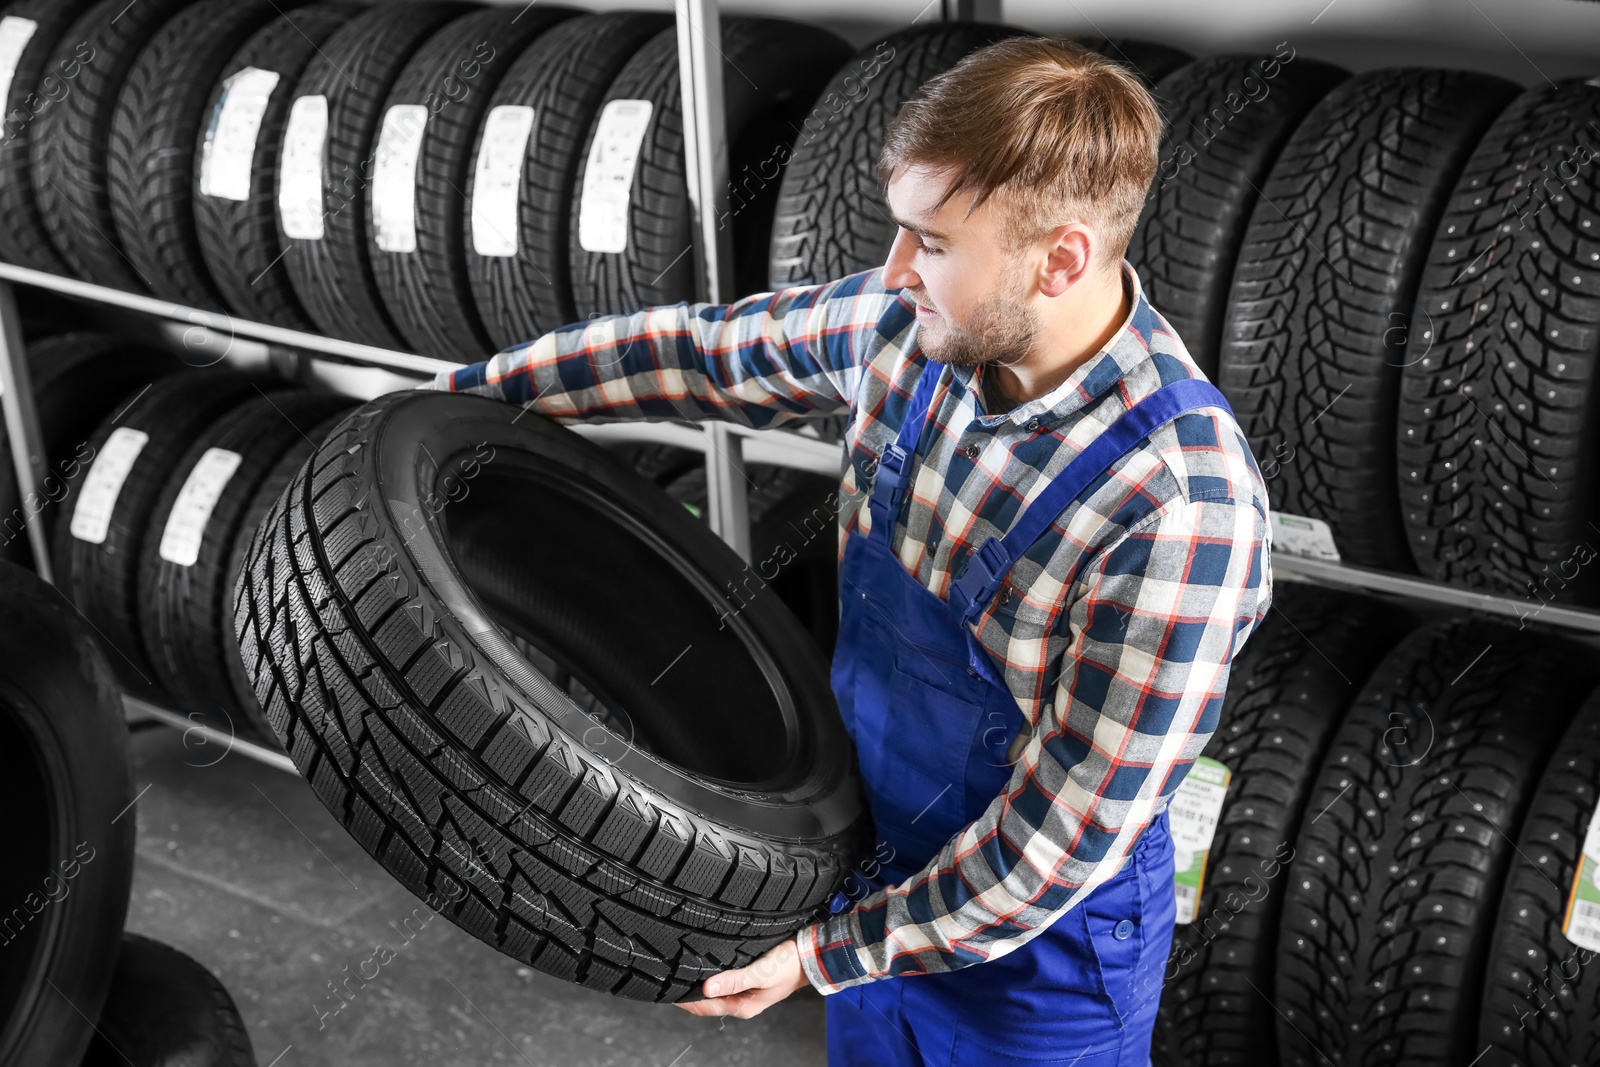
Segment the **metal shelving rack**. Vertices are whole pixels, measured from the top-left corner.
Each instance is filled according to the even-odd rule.
[[[224,314],[0,263],[0,410],[4,411],[21,497],[26,500],[37,491],[47,467],[23,343],[14,286],[23,285],[154,316],[199,332],[204,345],[243,338],[291,360],[321,359],[422,376],[459,367],[459,363],[231,318]],[[730,234],[715,224],[727,207],[729,170],[720,49],[720,12],[717,0],[675,0],[688,186],[697,239],[694,246],[699,301],[723,302],[732,289]],[[843,470],[840,448],[798,431],[761,431],[714,420],[702,423],[638,422],[572,427],[599,440],[647,440],[700,450],[706,457],[709,526],[748,561],[750,556],[745,465],[754,462],[788,466],[836,476]],[[1586,638],[1600,639],[1600,612],[1472,591],[1433,581],[1319,560],[1274,554],[1273,577],[1359,590],[1381,595],[1481,611],[1567,629]],[[284,754],[238,739],[174,711],[125,695],[124,702],[133,717],[155,719],[273,766],[295,770]],[[940,19],[1001,21],[1001,0],[931,0],[917,15],[918,20],[938,3]],[[54,579],[41,525],[28,523],[27,530],[40,576]]]

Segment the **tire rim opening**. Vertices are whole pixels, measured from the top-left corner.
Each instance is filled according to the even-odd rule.
[[[506,449],[466,483],[460,473],[450,476],[458,491],[441,516],[441,539],[474,597],[491,620],[532,665],[610,733],[680,769],[745,790],[775,791],[805,776],[796,712],[777,664],[761,651],[738,613],[740,601],[728,598],[634,513],[572,472]]]

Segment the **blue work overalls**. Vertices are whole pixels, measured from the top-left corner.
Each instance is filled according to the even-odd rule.
[[[857,751],[862,782],[877,832],[877,858],[886,860],[871,883],[895,885],[919,870],[963,827],[977,819],[1010,779],[1007,747],[1025,723],[1018,703],[968,624],[989,604],[1015,559],[1111,464],[1156,428],[1186,411],[1227,403],[1211,384],[1195,379],[1170,382],[1123,415],[1061,472],[1021,514],[1005,536],[982,544],[945,601],[922,585],[891,552],[891,537],[941,365],[925,366],[896,442],[884,452],[869,500],[871,533],[849,536],[840,570],[841,624],[830,680]],[[829,1064],[879,1067],[1037,1063],[1101,1067],[1148,1064],[1150,1040],[1174,925],[1173,846],[1165,811],[1142,834],[1123,869],[1029,941],[1008,954],[947,972],[910,974],[859,984],[825,997]],[[847,902],[841,893],[832,902],[836,912]]]

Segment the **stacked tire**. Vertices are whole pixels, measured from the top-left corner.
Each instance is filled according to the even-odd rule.
[[[1221,723],[1173,805],[1175,835],[1185,848],[1192,826],[1211,823],[1197,863],[1180,848],[1180,920],[1164,976],[1153,1056],[1157,1064],[1467,1063],[1565,1064],[1588,1061],[1600,1035],[1591,1024],[1598,986],[1584,966],[1600,948],[1600,834],[1589,836],[1600,794],[1600,672],[1582,650],[1558,637],[1475,618],[1416,619],[1378,601],[1291,584],[1280,590],[1273,615],[1237,658]]]
[[[241,560],[240,538],[247,541],[283,480],[282,466],[304,458],[334,418],[355,403],[346,397],[297,389],[284,380],[214,368],[176,367],[180,368],[128,389],[87,434],[71,470],[62,473],[57,514],[51,528],[54,581],[92,625],[123,684],[133,694],[203,719],[205,724],[227,731],[237,709],[243,716],[242,727],[270,739],[243,678],[229,624],[232,581]]]

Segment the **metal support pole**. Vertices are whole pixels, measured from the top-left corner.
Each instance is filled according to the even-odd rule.
[[[48,462],[43,445],[31,379],[23,342],[21,322],[12,285],[0,280],[0,406],[3,410],[16,475],[21,517],[32,549],[36,572],[45,580],[54,583],[43,523],[34,521],[33,505],[43,506],[40,487],[46,475]],[[0,516],[0,524],[6,525],[6,536],[16,536],[9,528],[11,516]]]
[[[945,21],[964,21],[971,22],[1002,23],[1001,0],[941,0],[941,18]]]
[[[718,0],[675,0],[687,181],[696,234],[693,250],[703,301],[720,304],[730,299],[732,272],[732,233],[719,222],[727,215],[728,151],[720,49],[714,43],[721,40]],[[741,440],[721,420],[708,420],[703,428],[707,436],[707,493],[709,526],[748,563],[751,557],[746,474]]]

